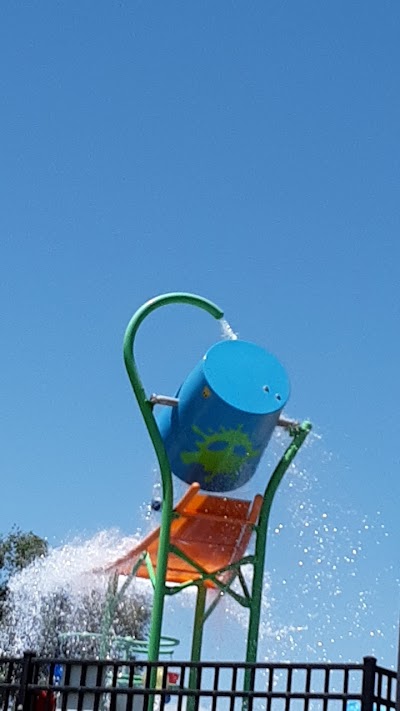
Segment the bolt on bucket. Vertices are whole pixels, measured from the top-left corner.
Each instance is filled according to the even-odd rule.
[[[198,482],[203,490],[218,492],[228,491],[241,487],[253,476],[289,396],[290,387],[286,371],[274,356],[262,348],[252,343],[240,340],[219,342],[210,348],[179,389],[177,406],[165,409],[157,421],[173,473],[188,484]]]

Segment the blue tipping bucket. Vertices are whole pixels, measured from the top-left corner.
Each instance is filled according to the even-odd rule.
[[[164,409],[157,421],[173,473],[188,484],[198,482],[203,490],[218,492],[229,491],[240,487],[252,477],[256,469],[289,396],[289,382],[284,368],[274,356],[254,343],[238,340],[220,342],[211,347],[182,385],[177,394],[178,406]]]

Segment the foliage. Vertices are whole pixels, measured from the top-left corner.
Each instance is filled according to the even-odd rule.
[[[48,549],[47,541],[41,538],[32,532],[22,532],[19,528],[14,527],[9,534],[0,536],[0,622],[4,614],[5,604],[7,596],[8,584],[9,579],[16,573],[21,570],[32,562],[38,557],[47,555]]]
[[[89,637],[79,638],[74,632],[79,632],[100,635],[110,607],[111,585],[108,590],[97,582],[95,588],[73,594],[69,589],[57,589],[39,599],[39,607],[23,610],[27,617],[26,629],[23,635],[23,648],[31,648],[40,656],[57,656],[61,654],[91,657],[99,655],[100,641]],[[20,627],[16,624],[21,616],[21,609],[15,607],[15,601],[9,585],[10,578],[39,557],[45,557],[48,552],[48,542],[31,532],[25,533],[15,527],[7,536],[0,536],[0,645],[5,653],[12,653],[18,646]],[[145,593],[134,590],[124,595],[118,602],[107,630],[110,637],[131,637],[142,640],[147,636],[150,617],[149,601]]]
[[[108,595],[106,591],[94,590],[80,597],[78,606],[66,593],[59,591],[43,601],[42,628],[40,642],[35,651],[42,656],[72,656],[99,657],[100,639],[75,636],[73,632],[88,633],[100,636],[108,602]],[[147,637],[150,615],[150,610],[148,601],[144,595],[136,592],[134,596],[125,595],[120,601],[115,612],[110,630],[110,638],[116,637],[130,637],[138,639],[143,639]]]
[[[47,555],[48,549],[47,541],[38,536],[31,531],[26,533],[22,532],[19,528],[14,527],[7,536],[0,536],[0,572],[1,578],[7,580],[12,575],[28,565],[37,557]]]

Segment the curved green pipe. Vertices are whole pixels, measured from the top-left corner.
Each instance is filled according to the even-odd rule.
[[[129,323],[125,333],[123,350],[125,364],[131,384],[154,447],[160,466],[163,486],[168,484],[163,477],[164,470],[170,470],[169,464],[162,439],[153,413],[153,406],[147,399],[140,379],[133,352],[134,342],[138,329],[145,318],[156,309],[173,303],[188,304],[201,308],[209,313],[217,319],[223,318],[223,311],[211,301],[199,296],[187,293],[175,292],[158,296],[148,301],[137,310]]]
[[[147,398],[139,376],[134,356],[134,342],[139,327],[145,318],[156,309],[169,304],[188,304],[203,309],[215,318],[220,320],[223,316],[223,311],[211,301],[194,294],[178,292],[175,292],[154,297],[137,310],[129,323],[125,333],[123,350],[126,369],[141,412],[154,447],[160,468],[163,492],[163,499],[159,546],[157,562],[157,571],[150,634],[148,657],[149,661],[153,662],[158,660],[165,591],[165,583],[173,506],[173,492],[171,471],[167,454],[153,412],[153,406]]]

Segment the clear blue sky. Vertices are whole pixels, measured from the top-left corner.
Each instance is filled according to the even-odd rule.
[[[374,597],[373,622],[391,631],[398,607],[399,398],[399,247],[400,6],[394,1],[227,2],[49,1],[3,0],[0,12],[1,97],[0,128],[2,207],[0,212],[1,366],[1,532],[15,523],[58,542],[74,532],[120,526],[124,532],[137,530],[139,506],[150,496],[153,455],[122,366],[121,346],[124,329],[133,311],[151,295],[172,290],[196,291],[218,302],[240,335],[273,350],[286,365],[293,388],[288,414],[310,418],[323,439],[309,455],[308,468],[319,481],[309,496],[339,502],[337,548],[344,545],[339,533],[354,520],[354,535],[366,517],[390,533],[378,544],[374,533],[363,547],[364,562],[355,583],[359,590],[379,590]],[[139,359],[147,389],[172,392],[218,334],[211,318],[179,308],[155,316],[143,329],[138,342]],[[274,566],[292,558],[283,540],[276,547]],[[391,662],[387,636],[378,652]],[[277,503],[276,520],[286,512],[283,497]]]

